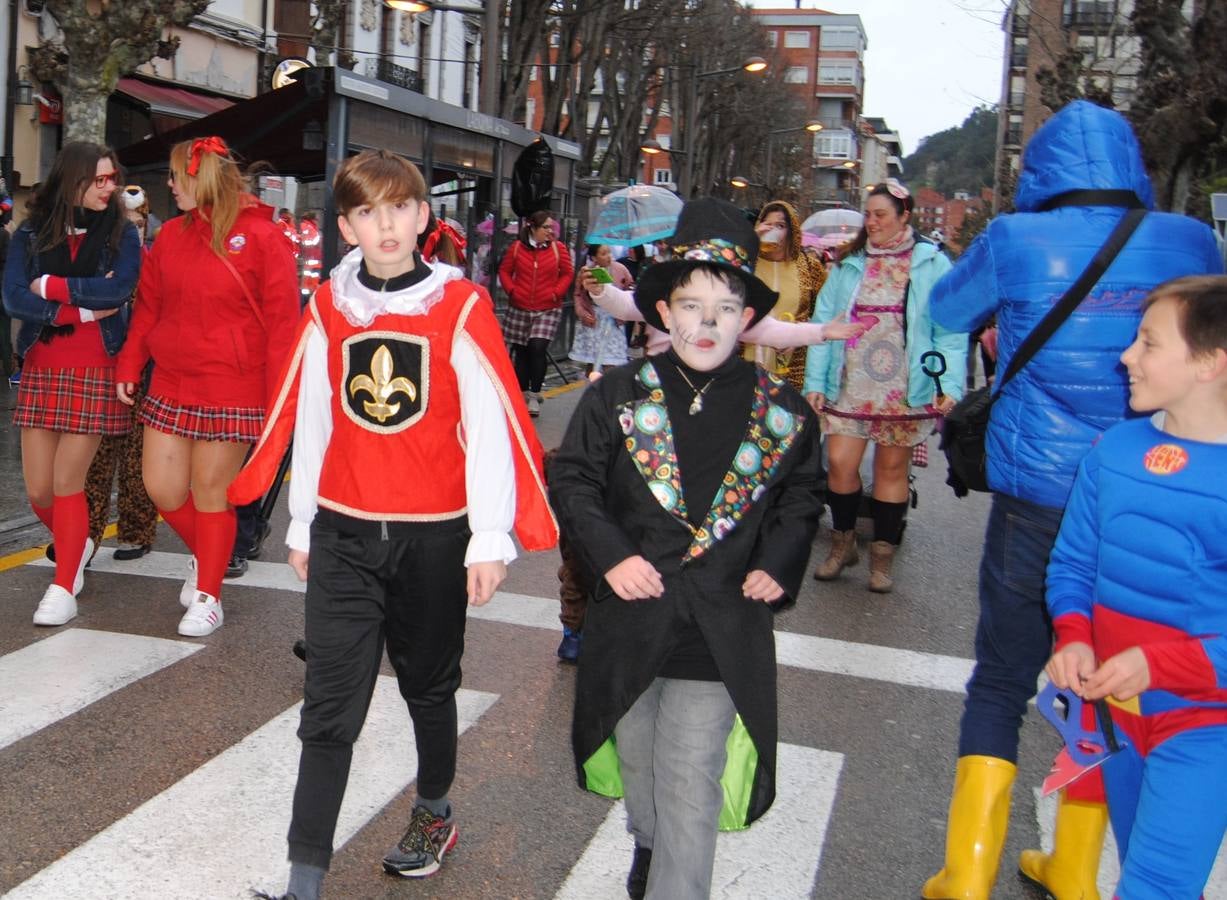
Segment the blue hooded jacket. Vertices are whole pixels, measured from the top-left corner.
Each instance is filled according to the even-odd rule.
[[[1211,228],[1185,216],[1151,211],[1083,302],[1041,349],[1007,385],[993,407],[987,441],[989,486],[994,490],[1053,509],[1065,506],[1079,462],[1104,430],[1129,415],[1127,374],[1118,357],[1135,338],[1144,297],[1157,285],[1180,276],[1223,272],[1222,262]],[[1026,147],[1015,203],[1017,213],[996,217],[933,290],[930,302],[933,320],[951,331],[972,331],[996,314],[999,331],[997,373],[1003,373],[1020,344],[1087,266],[1125,213],[1120,207],[1068,207],[1038,211],[1050,198],[1078,189],[1132,190],[1150,211],[1155,200],[1134,133],[1121,114],[1078,100],[1063,108],[1038,130]]]

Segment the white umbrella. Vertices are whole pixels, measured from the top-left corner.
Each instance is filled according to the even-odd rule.
[[[843,208],[836,208],[819,211],[809,216],[802,224],[802,231],[818,236],[847,234],[847,239],[853,238],[863,223],[863,216],[859,211]]]

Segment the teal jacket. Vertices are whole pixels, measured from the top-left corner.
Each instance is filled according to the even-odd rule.
[[[921,408],[935,400],[935,383],[921,368],[921,356],[928,351],[935,350],[945,355],[946,373],[940,377],[943,392],[957,401],[964,395],[968,349],[968,332],[949,331],[934,323],[930,314],[929,298],[933,286],[953,265],[931,242],[918,240],[913,251],[906,305],[906,345],[908,356],[908,405]],[[848,257],[832,270],[819,294],[813,320],[822,323],[845,318],[860,286],[865,266],[865,253],[859,252]],[[842,384],[845,350],[844,341],[828,341],[811,346],[808,351],[803,389],[806,394],[819,393],[834,401]]]

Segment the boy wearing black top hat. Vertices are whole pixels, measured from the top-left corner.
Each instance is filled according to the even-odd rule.
[[[770,310],[778,296],[752,274],[759,243],[750,223],[730,203],[704,198],[685,205],[664,261],[647,269],[636,290],[636,302],[648,323],[671,333],[670,350],[610,371],[582,397],[552,467],[550,501],[594,584],[577,681],[572,743],[581,787],[610,796],[624,795],[635,852],[627,890],[632,897],[706,898],[710,891],[717,829],[744,829],[768,809],[774,799],[777,724],[773,614],[795,602],[819,518],[817,423],[806,403],[787,384],[735,354],[740,333]],[[851,338],[860,326],[839,325],[830,337]],[[738,771],[736,782],[721,776]]]

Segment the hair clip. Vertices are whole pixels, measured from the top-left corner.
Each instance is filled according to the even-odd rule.
[[[215,136],[195,140],[191,147],[189,164],[186,171],[189,176],[196,176],[204,153],[213,153],[221,156],[228,152],[228,147],[222,138]]]
[[[884,184],[888,192],[897,199],[904,200],[911,196],[909,189],[895,178],[889,178],[885,180]]]

